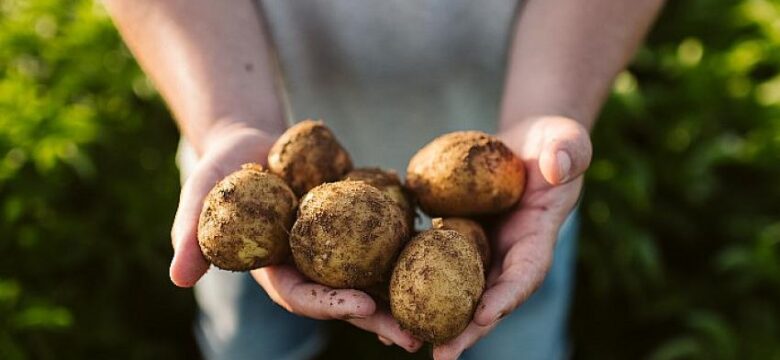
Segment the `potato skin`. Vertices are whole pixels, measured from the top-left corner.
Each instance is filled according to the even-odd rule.
[[[481,225],[475,221],[465,218],[436,218],[432,219],[432,229],[449,230],[453,230],[458,232],[472,241],[477,248],[485,271],[489,269],[491,258],[491,252],[489,240]]]
[[[284,134],[282,134],[269,151],[268,158],[268,166],[270,171],[285,180],[299,198],[314,187],[323,183],[336,181],[353,168],[350,156],[337,140],[331,131],[321,121],[305,120],[289,128]]]
[[[453,230],[429,230],[419,234],[411,240],[400,254],[392,275],[390,286],[390,302],[392,314],[402,327],[417,337],[434,344],[441,344],[455,337],[463,331],[470,322],[485,285],[482,263],[475,247],[466,237]]]
[[[380,190],[362,181],[340,181],[333,183],[327,183],[314,188],[303,197],[296,221],[291,231],[290,243],[294,260],[299,270],[314,281],[335,288],[366,288],[381,282],[389,277],[395,259],[402,246],[408,238],[409,230],[405,221],[405,215],[397,204]]]
[[[344,176],[343,180],[363,181],[377,188],[382,191],[392,199],[398,203],[408,218],[408,228],[413,229],[416,216],[415,208],[415,204],[411,193],[404,188],[396,172],[391,170],[385,170],[378,168],[365,167],[352,170]]]
[[[277,176],[264,171],[259,164],[244,164],[241,169],[229,175],[222,180],[210,191],[205,200],[199,220],[197,237],[202,253],[209,262],[222,269],[234,271],[246,271],[283,262],[289,254],[288,232],[293,223],[298,199],[284,181]]]
[[[461,131],[443,135],[435,139],[417,152],[410,161],[407,170],[407,186],[415,195],[421,208],[431,216],[469,216],[498,213],[507,210],[516,204],[523,192],[525,183],[525,170],[522,163],[505,144],[496,138],[485,133],[476,131]]]

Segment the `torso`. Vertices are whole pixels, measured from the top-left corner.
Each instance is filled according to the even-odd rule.
[[[380,166],[394,168],[403,173],[409,158],[423,145],[437,135],[454,130],[473,129],[495,132],[508,43],[517,5],[515,0],[490,0],[484,1],[454,0],[405,1],[397,0],[342,0],[318,1],[258,0],[277,52],[294,119],[322,118],[336,133],[358,166]]]

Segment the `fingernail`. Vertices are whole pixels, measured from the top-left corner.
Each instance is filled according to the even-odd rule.
[[[570,156],[563,150],[559,150],[556,154],[556,158],[559,169],[559,182],[563,182],[567,181],[570,175],[571,166],[572,164]]]
[[[383,343],[384,345],[389,346],[393,344],[394,343],[390,340],[382,336],[378,336],[379,341]]]
[[[342,319],[348,321],[348,320],[359,319],[365,319],[366,317],[366,316],[355,314],[347,314],[343,316]]]
[[[172,281],[175,277],[174,270],[176,268],[174,268],[176,261],[176,253],[174,253],[174,256],[173,256],[169,265],[169,276],[171,279]]]
[[[502,311],[503,312],[499,312],[495,318],[492,323],[495,324],[502,320],[505,317],[506,313]]]

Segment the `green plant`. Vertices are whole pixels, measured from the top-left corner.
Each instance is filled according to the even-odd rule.
[[[170,250],[168,230],[179,188],[173,160],[176,131],[162,105],[124,47],[98,3],[87,1],[0,1],[0,214],[0,252],[5,256],[0,265],[0,359],[90,357],[166,358],[193,352],[190,324],[193,308],[190,292],[174,290],[166,278]]]
[[[608,359],[640,358],[663,359],[780,359],[780,166],[780,34],[776,25],[780,19],[780,4],[769,0],[669,2],[660,22],[630,69],[618,77],[613,95],[594,133],[595,157],[588,179],[584,203],[585,227],[581,247],[580,273],[576,302],[574,339],[581,358]]]
[[[583,226],[572,329],[577,359],[780,359],[780,159],[780,2],[765,0],[672,0],[630,69],[618,76],[612,96],[593,134],[595,153],[582,206]],[[190,327],[195,310],[191,291],[174,289],[166,277],[170,251],[168,232],[180,187],[173,159],[178,134],[166,110],[122,43],[98,3],[84,0],[2,0],[0,6],[0,255],[0,358],[194,358],[196,354]],[[335,322],[336,337],[324,356],[401,356],[401,351],[383,347],[370,335]]]

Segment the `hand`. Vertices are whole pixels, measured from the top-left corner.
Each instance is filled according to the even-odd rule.
[[[592,152],[588,131],[581,125],[572,119],[560,117],[537,117],[520,123],[499,135],[524,163],[527,171],[526,189],[516,209],[506,215],[499,224],[492,246],[494,251],[493,263],[488,273],[485,291],[477,308],[473,319],[462,334],[447,343],[434,347],[434,358],[438,360],[457,359],[460,354],[492,330],[502,318],[517,308],[539,288],[551,265],[559,229],[579,198],[583,182],[582,175],[590,164]]]
[[[209,268],[209,263],[204,259],[197,241],[197,225],[205,197],[217,182],[240,167],[244,163],[253,162],[265,164],[268,152],[275,139],[259,130],[246,128],[229,128],[212,135],[197,166],[184,184],[172,230],[172,240],[174,248],[174,255],[170,270],[170,278],[177,286],[192,287]],[[333,290],[307,280],[293,265],[286,264],[262,268],[251,272],[253,276],[275,302],[289,311],[299,315],[317,319],[340,319],[345,320],[362,329],[376,333],[385,343],[392,342],[409,351],[416,351],[423,344],[401,329],[398,323],[385,311],[379,311],[373,299],[365,293],[357,290]]]

